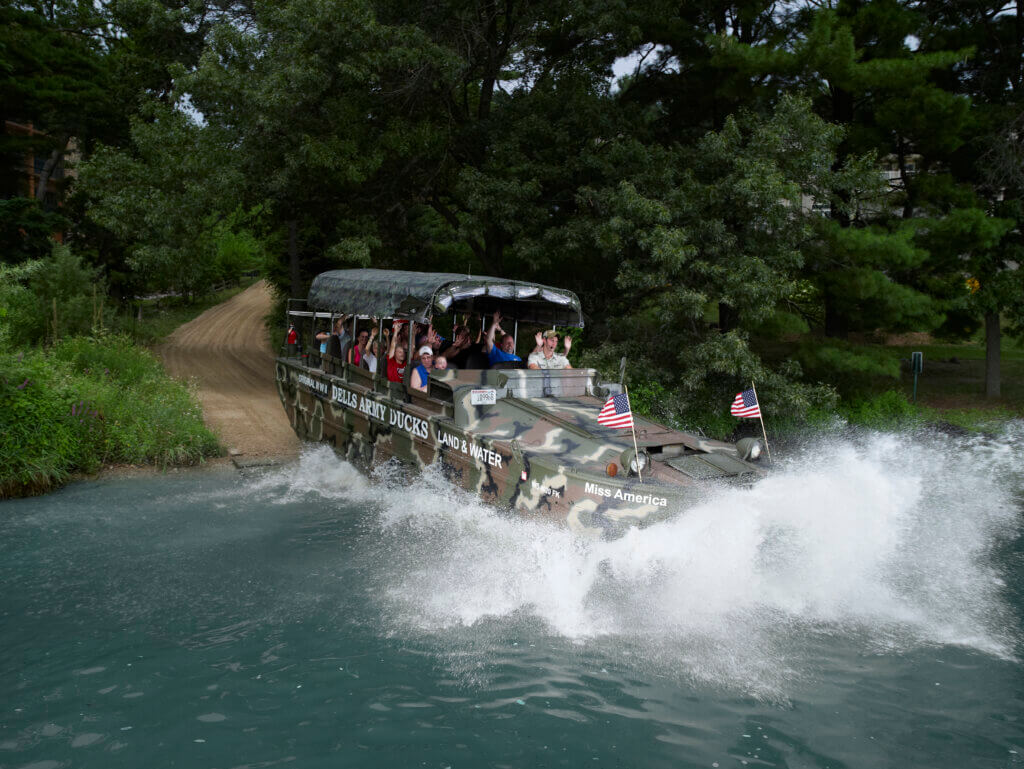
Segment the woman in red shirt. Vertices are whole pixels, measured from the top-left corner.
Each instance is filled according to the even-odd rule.
[[[399,331],[393,334],[388,352],[387,369],[387,374],[389,381],[403,383],[406,365],[406,348],[408,331],[406,327]]]

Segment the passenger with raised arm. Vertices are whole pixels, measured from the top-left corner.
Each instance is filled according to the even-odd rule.
[[[453,341],[441,351],[441,355],[448,359],[455,366],[464,367],[464,361],[469,352],[471,342],[469,329],[464,325],[456,325],[453,330]],[[435,368],[438,361],[435,359]]]
[[[335,319],[333,330],[321,330],[315,334],[315,338],[321,343],[320,351],[322,355],[328,352],[328,346],[331,336],[338,336],[342,344],[348,336],[347,331],[345,328],[345,322],[348,316],[342,315]]]
[[[375,339],[378,329],[378,323],[375,317],[368,337],[363,345],[362,350],[361,364],[372,373],[376,372],[379,348]]]
[[[572,342],[571,337],[566,336],[564,340],[564,354],[560,354],[556,351],[558,342],[558,332],[552,329],[542,332],[537,332],[535,339],[537,345],[533,352],[528,356],[528,369],[540,369],[555,370],[572,368],[567,357],[570,351]]]
[[[521,362],[521,358],[515,354],[515,340],[513,335],[505,333],[500,327],[501,313],[496,310],[493,315],[493,321],[488,330],[485,346],[490,365],[493,366],[498,363],[513,361],[514,362]],[[502,335],[498,344],[495,343],[495,334],[500,331]]]
[[[403,381],[406,367],[406,353],[407,333],[403,334],[405,328],[392,332],[390,344],[388,351],[387,370],[388,381],[402,383]]]
[[[424,392],[428,390],[428,383],[429,371],[433,366],[433,349],[428,345],[423,345],[418,352],[420,363],[415,368],[412,373],[410,386],[414,389]]]
[[[321,355],[325,354],[327,351],[327,346],[329,338],[331,334],[329,328],[318,331],[314,336],[315,338],[320,344],[319,350]]]
[[[430,345],[434,352],[435,357],[440,352],[441,347],[445,344],[446,340],[443,336],[439,335],[431,323],[428,329],[427,334],[426,344]]]
[[[342,315],[335,320],[333,332],[326,335],[326,344],[325,353],[339,359],[343,358],[345,349],[350,342],[351,338],[345,326],[349,316]],[[321,339],[322,337],[319,333],[316,338]]]

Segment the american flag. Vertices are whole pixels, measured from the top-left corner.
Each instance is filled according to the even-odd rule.
[[[753,389],[749,389],[737,394],[731,406],[731,414],[738,417],[760,417],[761,414],[755,391]]]
[[[633,420],[628,395],[623,393],[610,396],[599,413],[597,420],[599,424],[615,428],[629,428],[633,426]]]

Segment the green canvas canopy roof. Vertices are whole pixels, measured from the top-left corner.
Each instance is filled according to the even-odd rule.
[[[327,271],[315,277],[308,295],[308,306],[315,310],[389,318],[397,317],[426,322],[431,316],[453,312],[489,315],[498,310],[506,317],[523,322],[580,327],[584,325],[578,297],[571,291],[538,284],[501,278],[450,273],[432,273],[369,269]]]

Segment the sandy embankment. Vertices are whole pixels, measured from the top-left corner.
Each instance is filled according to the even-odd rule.
[[[272,304],[271,294],[264,280],[227,301],[210,309],[173,332],[157,350],[168,373],[177,378],[196,381],[206,424],[215,431],[239,464],[266,463],[273,459],[292,458],[299,452],[299,442],[289,423],[277,393],[275,382],[274,354],[268,343],[263,321]]]

